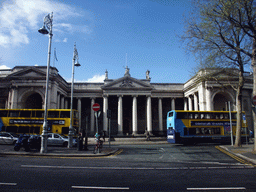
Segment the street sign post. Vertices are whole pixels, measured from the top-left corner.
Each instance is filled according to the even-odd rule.
[[[100,109],[100,105],[98,103],[94,103],[96,104],[93,104],[92,108],[95,113],[96,121],[96,127],[97,135],[99,135],[98,130],[98,117],[99,117],[101,112],[99,111]],[[98,151],[99,153],[99,148]],[[98,141],[98,138],[97,139]]]
[[[246,115],[244,113],[242,117],[243,119],[243,123],[246,124]],[[245,130],[246,134],[245,132],[246,136],[246,143],[248,146],[247,133],[247,127],[245,125]]]

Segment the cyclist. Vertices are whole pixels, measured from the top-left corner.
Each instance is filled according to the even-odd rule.
[[[100,141],[100,136],[97,132],[94,137],[95,137],[96,145],[94,149],[94,153],[99,152],[101,152],[102,146],[103,141],[101,139]]]

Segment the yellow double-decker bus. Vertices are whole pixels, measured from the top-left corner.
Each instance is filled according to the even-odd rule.
[[[29,134],[41,134],[43,130],[44,114],[44,109],[0,109],[0,131],[12,132],[20,134],[22,133]],[[48,126],[48,132],[57,133],[67,135],[69,131],[70,121],[71,120],[70,115],[70,109],[48,109],[47,120]],[[73,119],[72,125],[74,129],[75,133],[77,133],[79,125],[79,118],[77,110],[72,110],[72,116],[73,114],[72,121]]]

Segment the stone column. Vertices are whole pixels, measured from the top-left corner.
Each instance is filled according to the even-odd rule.
[[[11,101],[12,105],[11,103],[11,109],[17,109],[18,108],[17,104],[18,100],[18,94],[17,96],[18,92],[18,91],[16,87],[13,87],[12,90],[12,97]]]
[[[123,135],[123,109],[122,100],[122,96],[118,96],[118,135]]]
[[[51,96],[52,92],[50,87],[50,83],[49,82],[48,95],[48,102],[47,107],[48,105],[48,109],[53,109],[53,107],[51,105],[51,101],[52,97]],[[55,105],[55,107],[56,107],[56,106]]]
[[[132,113],[132,125],[133,133],[131,134],[135,135],[138,134],[137,118],[137,96],[133,96],[133,100]]]
[[[58,105],[59,101],[57,89],[57,84],[52,82],[53,83],[49,83],[48,96],[48,108],[51,109],[56,109],[60,107]]]
[[[206,110],[208,111],[212,111],[212,105],[211,96],[211,92],[210,88],[206,88]]]
[[[206,111],[206,104],[205,97],[206,99],[205,92],[205,82],[202,82],[199,86],[198,92],[199,108],[201,111]]]
[[[68,101],[66,97],[65,102],[65,109],[68,109]]]
[[[60,95],[61,94],[57,93],[57,109],[60,109]]]
[[[13,94],[12,89],[9,89],[8,96],[7,107],[5,108],[10,109],[12,109],[12,92]],[[45,99],[42,99],[42,109],[44,107],[43,100]]]
[[[64,96],[62,96],[61,99],[61,109],[64,109],[65,108],[64,103]]]
[[[197,111],[198,111],[198,98],[195,92],[194,95],[194,110]]]
[[[191,96],[188,97],[189,109],[187,110],[192,111],[193,110],[192,101],[192,100]]]
[[[184,110],[188,110],[187,103],[187,98],[185,96],[184,101]]]
[[[107,132],[108,128],[108,121],[107,117],[108,103],[108,97],[107,96],[103,96],[103,130]]]
[[[172,106],[172,110],[175,110],[175,98],[172,98],[171,102]]]
[[[78,103],[77,104],[78,106],[77,107],[79,114],[79,125],[78,132],[81,132],[81,98],[78,98]]]
[[[92,107],[95,103],[95,98],[91,98],[91,115],[90,119],[91,117],[90,123],[91,127],[90,125],[90,130],[91,134],[94,134],[95,124],[95,117],[94,112],[92,108]]]
[[[151,96],[147,96],[147,130],[148,130],[151,135],[152,133],[152,111],[151,100]]]
[[[162,134],[163,134],[163,118],[162,103],[162,98],[158,98],[158,107],[159,121],[159,133]]]

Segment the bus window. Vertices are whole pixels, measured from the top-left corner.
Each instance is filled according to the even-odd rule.
[[[170,112],[169,115],[169,117],[173,117],[173,112]]]
[[[20,111],[20,117],[30,117],[31,115],[31,111]]]
[[[237,117],[237,113],[232,113],[231,115],[232,119],[236,119]]]
[[[10,117],[19,117],[19,111],[10,111],[9,116]]]
[[[60,118],[70,118],[70,111],[61,111],[60,114]]]
[[[0,111],[0,117],[7,117],[8,113],[8,111],[2,110],[4,111]]]
[[[177,119],[187,119],[188,117],[186,112],[178,112],[177,115]]]
[[[59,111],[48,111],[48,117],[51,118],[59,118]]]
[[[76,111],[73,112],[73,117],[75,118],[79,118],[78,112]]]
[[[31,117],[36,117],[36,111],[31,111]]]
[[[189,128],[189,135],[196,135],[196,128]]]
[[[214,114],[210,113],[209,114],[210,119],[214,119],[215,118]]]
[[[41,118],[44,117],[44,111],[36,111],[36,113],[35,117]]]
[[[189,119],[194,119],[194,113],[189,113],[188,117],[189,115]]]

